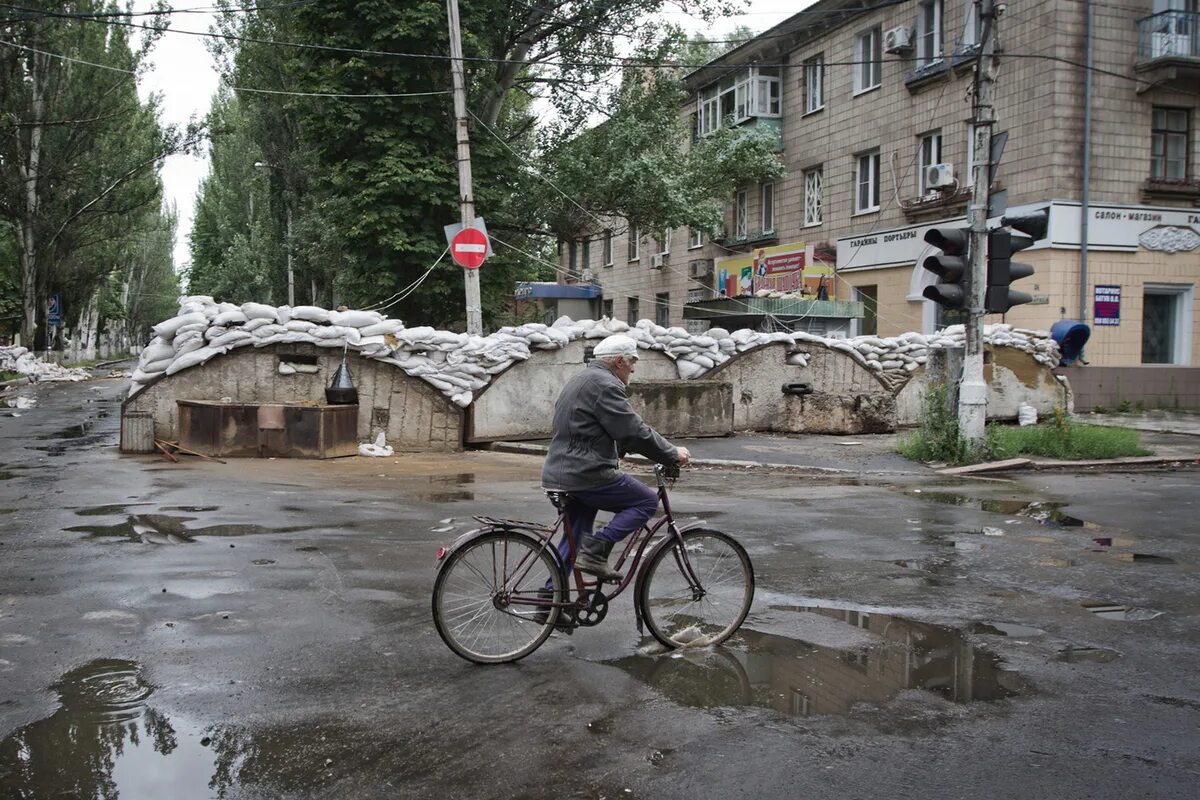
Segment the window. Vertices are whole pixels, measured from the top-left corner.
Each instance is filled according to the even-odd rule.
[[[640,316],[639,311],[639,300],[637,297],[633,297],[628,300],[627,323],[631,326],[635,326],[638,321]]]
[[[568,259],[568,276],[574,276],[578,274],[578,252],[577,241],[571,240],[568,245],[569,258]]]
[[[810,113],[820,110],[824,107],[824,58],[822,53],[807,59],[804,63],[804,113]]]
[[[917,50],[918,66],[926,66],[941,58],[942,52],[941,36],[942,18],[942,0],[926,0],[918,5],[917,32]]]
[[[775,187],[774,183],[769,183],[761,185],[761,231],[768,232],[774,231],[774,195]]]
[[[668,229],[661,231],[658,238],[659,248],[659,254],[669,254],[670,250],[670,243],[671,231]]]
[[[1188,110],[1184,109],[1154,107],[1152,111],[1152,145],[1150,178],[1160,180],[1185,180],[1188,175],[1187,155],[1189,134]]]
[[[810,226],[821,225],[823,218],[823,167],[816,167],[804,171],[804,226]]]
[[[881,32],[879,27],[875,27],[858,35],[855,41],[854,58],[856,63],[854,67],[854,93],[859,94],[877,87],[881,84],[882,52]]]
[[[918,195],[923,196],[932,190],[928,187],[926,179],[927,166],[942,163],[942,139],[940,131],[926,134],[920,138],[919,147]]]
[[[745,190],[741,190],[736,193],[734,209],[734,224],[735,236],[744,238],[748,235],[747,216],[747,194]]]
[[[864,315],[858,326],[858,335],[877,335],[878,329],[878,285],[867,285],[854,288],[855,300],[863,304]]]
[[[778,67],[746,67],[730,73],[719,81],[703,88],[698,94],[697,127],[700,136],[712,133],[724,125],[737,124],[756,117],[778,117],[781,111],[780,71]]]
[[[689,249],[695,249],[703,246],[703,241],[704,235],[702,230],[693,229],[689,229]]]
[[[582,241],[581,254],[581,262],[580,264],[581,270],[586,270],[590,268],[590,238],[586,238]]]
[[[640,231],[637,225],[630,223],[627,231],[628,241],[627,252],[628,261],[635,261],[640,259]]]
[[[859,213],[878,211],[880,206],[880,152],[876,150],[869,153],[858,155],[856,159],[855,181],[856,185],[854,212]]]
[[[611,299],[606,299],[602,301],[602,315],[612,320],[613,314],[613,310],[614,301]]]
[[[609,229],[604,231],[603,248],[602,254],[604,266],[613,266],[612,230]]]
[[[973,48],[981,43],[982,35],[981,21],[977,13],[976,0],[965,0],[966,9],[964,16],[965,22],[961,41],[962,49]]]
[[[662,327],[669,327],[670,323],[669,300],[669,293],[660,293],[656,295],[656,323]]]

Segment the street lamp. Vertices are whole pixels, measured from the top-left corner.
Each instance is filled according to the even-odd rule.
[[[285,185],[286,239],[287,271],[288,299],[288,306],[295,307],[292,235],[292,215],[290,199],[287,195]],[[257,168],[282,169],[276,166],[260,161],[256,161],[253,166]]]

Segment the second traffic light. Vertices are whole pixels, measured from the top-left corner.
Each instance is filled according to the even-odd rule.
[[[984,306],[987,313],[1005,313],[1014,306],[1031,302],[1032,295],[1009,288],[1013,281],[1028,277],[1034,274],[1034,268],[1028,264],[1011,262],[1011,258],[1014,252],[1014,238],[1011,232],[1005,229],[997,229],[988,232],[987,267],[987,283]],[[1017,242],[1024,245],[1023,237],[1017,237]]]
[[[1012,262],[1012,255],[1032,246],[1038,241],[1046,237],[1049,219],[1047,209],[1040,209],[1031,213],[1003,217],[1000,223],[1006,227],[988,232],[987,265],[987,277],[984,307],[987,313],[1005,313],[1014,306],[1031,302],[1033,297],[1028,293],[1010,289],[1011,282],[1034,275],[1033,265]],[[1014,235],[1008,228],[1012,228],[1024,235]]]
[[[938,283],[924,287],[922,295],[947,309],[966,309],[968,305],[968,270],[969,228],[932,228],[925,233],[924,240],[929,244],[939,249],[941,253],[929,256],[922,263],[923,268],[932,272],[938,276]]]

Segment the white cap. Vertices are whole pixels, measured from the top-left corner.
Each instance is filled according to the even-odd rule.
[[[616,334],[605,338],[593,349],[593,356],[597,358],[614,357],[638,358],[637,345],[634,339],[626,335]]]

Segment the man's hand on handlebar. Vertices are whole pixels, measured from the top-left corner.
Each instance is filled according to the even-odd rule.
[[[691,460],[691,452],[685,447],[679,446],[677,449],[677,464],[680,466],[685,466],[689,464]]]

